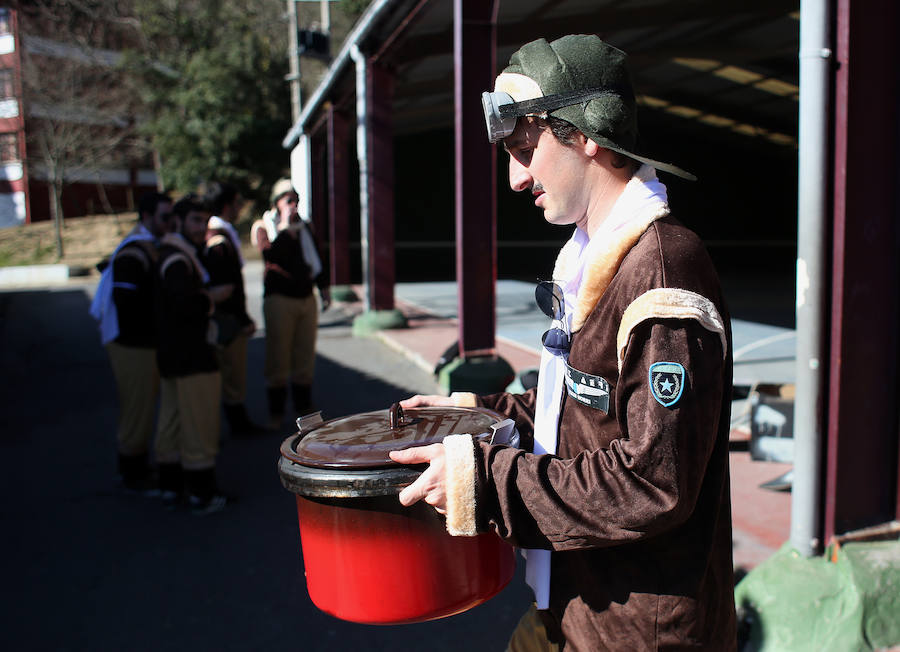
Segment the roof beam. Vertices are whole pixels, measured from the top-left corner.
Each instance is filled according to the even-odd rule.
[[[776,17],[788,14],[798,9],[800,0],[736,0],[732,2],[722,2],[718,0],[704,0],[692,2],[674,2],[662,5],[649,12],[646,8],[636,9],[624,9],[611,5],[583,14],[551,19],[543,18],[537,22],[527,19],[514,23],[498,23],[498,48],[516,46],[542,36],[551,39],[571,33],[574,26],[588,27],[592,26],[601,27],[604,34],[620,30],[669,26],[679,23],[695,21],[710,21],[743,13],[761,17]],[[452,28],[411,38],[399,44],[395,51],[387,55],[395,62],[403,62],[452,52]]]

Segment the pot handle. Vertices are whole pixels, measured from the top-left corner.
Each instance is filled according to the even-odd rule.
[[[389,425],[391,429],[396,429],[404,425],[404,414],[399,402],[394,402],[389,409]]]
[[[304,436],[324,422],[321,415],[321,411],[316,411],[300,417],[296,419],[296,423],[300,436]]]

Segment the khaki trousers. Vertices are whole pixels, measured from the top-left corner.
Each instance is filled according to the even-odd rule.
[[[558,652],[560,648],[558,644],[550,642],[547,638],[546,629],[538,613],[533,603],[523,616],[512,634],[506,652]]]
[[[314,293],[305,298],[297,298],[278,295],[271,295],[264,298],[263,307],[266,332],[265,377],[269,387],[282,387],[287,385],[288,381],[301,385],[312,385],[313,380],[318,319],[318,305]]]
[[[222,380],[222,398],[224,403],[228,405],[243,404],[246,398],[247,378],[247,351],[249,335],[240,334],[233,341],[223,348],[217,348],[217,354]]]
[[[185,377],[165,378],[161,380],[159,427],[156,442],[155,452],[157,463],[180,463],[185,470],[199,470],[214,468],[216,456],[219,450],[220,426],[221,376],[217,372],[194,374]]]
[[[119,405],[117,424],[118,453],[129,456],[145,454],[148,450],[153,428],[157,396],[160,382],[155,349],[125,346],[110,341],[106,346],[116,383]]]

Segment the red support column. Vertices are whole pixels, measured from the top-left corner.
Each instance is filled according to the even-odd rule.
[[[327,137],[327,146],[329,207],[331,282],[331,286],[345,286],[350,284],[349,240],[349,207],[348,202],[350,166],[348,159],[349,124],[347,117],[336,111],[332,105],[328,110]]]
[[[366,67],[367,121],[366,130],[368,166],[369,224],[368,233],[368,281],[367,288],[369,309],[375,311],[392,311],[394,307],[395,262],[394,249],[394,187],[393,133],[391,118],[392,100],[394,81],[392,73],[378,63],[370,59]]]
[[[31,197],[31,191],[29,179],[29,166],[27,156],[26,121],[24,95],[22,76],[22,57],[23,43],[19,30],[18,11],[14,9],[9,9],[10,25],[10,32],[13,36],[14,50],[10,58],[13,71],[14,85],[14,91],[18,106],[18,114],[15,127],[19,157],[22,169],[22,176],[20,182],[24,198],[25,218],[23,223],[28,224],[32,223]]]
[[[488,142],[480,100],[482,91],[492,90],[496,65],[496,0],[454,0],[454,90],[456,111],[455,130],[455,162],[456,180],[455,203],[457,251],[456,261],[459,302],[458,306],[460,354],[464,357],[492,352],[495,348],[496,226],[496,148]]]
[[[455,179],[456,254],[460,359],[441,370],[439,380],[444,389],[450,391],[462,390],[485,394],[503,390],[514,379],[514,372],[508,363],[496,355],[495,342],[496,310],[496,148],[488,142],[481,105],[481,93],[492,88],[496,65],[496,18],[499,0],[454,0]]]
[[[833,284],[832,288],[828,423],[824,491],[824,534],[826,542],[832,536],[898,518],[898,392],[900,388],[898,350],[900,279],[898,264],[900,248],[900,207],[895,193],[900,179],[900,131],[896,118],[900,102],[900,89],[895,82],[900,76],[900,44],[895,33],[900,14],[896,1],[883,0],[868,4],[837,1],[837,67],[835,81],[834,208]]]

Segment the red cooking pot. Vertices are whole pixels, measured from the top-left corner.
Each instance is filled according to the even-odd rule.
[[[480,408],[419,408],[403,411],[397,403],[391,409],[323,421],[318,413],[297,421],[301,432],[283,441],[278,471],[284,486],[295,494],[308,592],[316,607],[343,620],[372,624],[394,624],[426,621],[460,613],[490,599],[506,586],[515,572],[514,549],[491,532],[471,537],[453,537],[447,533],[444,518],[423,501],[404,508],[397,497],[402,488],[412,483],[425,468],[396,465],[387,452],[441,441],[447,434],[466,433],[489,442],[513,423],[492,411]]]

